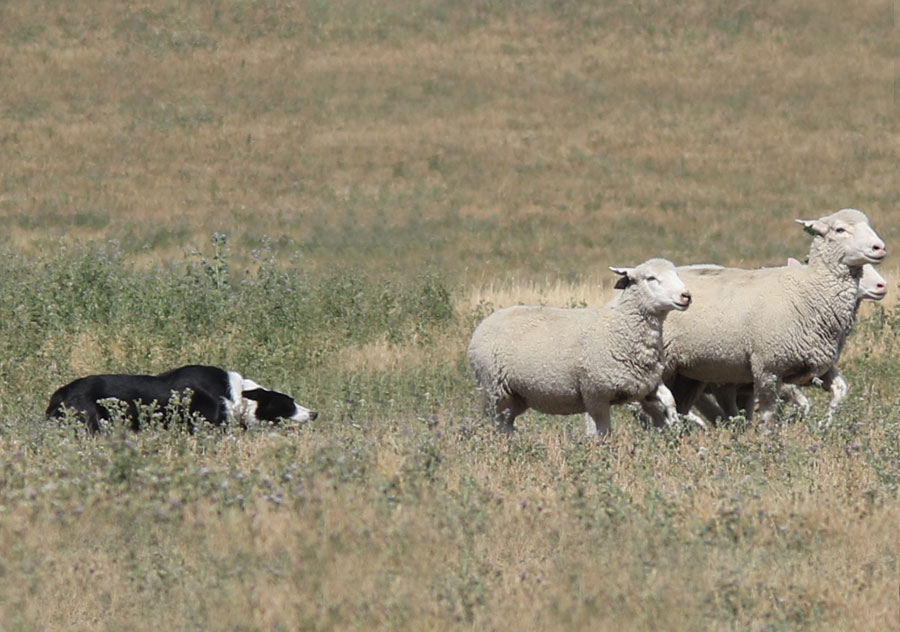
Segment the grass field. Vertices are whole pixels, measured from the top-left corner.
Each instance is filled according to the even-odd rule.
[[[251,629],[696,630],[896,629],[900,615],[900,436],[898,267],[891,256],[881,269],[890,286],[884,304],[867,306],[841,360],[852,394],[830,428],[820,428],[826,396],[813,392],[814,413],[769,427],[737,421],[709,430],[646,431],[626,407],[614,411],[612,439],[601,445],[583,439],[580,419],[527,414],[513,439],[498,436],[483,420],[463,353],[473,326],[494,308],[517,303],[597,304],[612,294],[610,265],[633,265],[652,256],[744,266],[774,265],[806,253],[809,239],[793,221],[851,206],[864,209],[892,253],[900,226],[900,104],[896,10],[892,2],[715,1],[591,3],[560,0],[355,2],[248,0],[132,4],[10,1],[0,4],[0,438],[0,630]],[[191,361],[228,365],[321,411],[316,423],[300,428],[125,432],[86,437],[78,426],[46,423],[42,414],[53,389],[86,372],[158,371]]]

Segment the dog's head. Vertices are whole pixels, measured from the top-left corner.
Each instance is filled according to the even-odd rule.
[[[250,380],[245,379],[242,392],[243,416],[251,423],[255,421],[274,422],[280,419],[285,419],[302,423],[315,420],[318,414],[317,412],[301,406],[289,395],[264,388]]]

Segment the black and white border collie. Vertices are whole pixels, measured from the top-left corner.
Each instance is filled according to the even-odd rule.
[[[155,401],[159,409],[164,411],[174,394],[192,389],[189,411],[201,415],[214,425],[221,425],[231,419],[246,425],[262,422],[274,422],[280,419],[302,422],[314,420],[318,413],[297,404],[289,395],[264,388],[236,372],[212,366],[188,365],[155,375],[111,374],[86,376],[70,382],[53,393],[46,414],[48,418],[62,416],[65,408],[72,409],[83,415],[89,430],[96,433],[100,428],[100,420],[110,420],[110,413],[99,401],[109,398],[121,400],[134,429],[138,429],[138,402],[147,406]]]

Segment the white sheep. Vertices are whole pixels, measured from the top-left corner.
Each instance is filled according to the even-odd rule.
[[[697,407],[708,420],[713,421],[717,418],[725,418],[735,416],[742,410],[747,411],[754,405],[752,385],[722,384],[711,384],[706,387],[706,394],[695,402]],[[849,392],[849,385],[838,368],[832,365],[826,373],[810,381],[832,394],[826,419],[830,421],[837,410],[841,405]],[[863,300],[881,301],[887,294],[887,285],[885,280],[872,264],[865,264],[862,268],[857,294],[856,313]],[[804,415],[808,414],[812,406],[797,384],[783,384],[779,394],[781,398],[801,409]],[[800,262],[792,258],[788,260],[788,266],[801,266]],[[715,404],[709,399],[710,395],[715,397]]]
[[[678,272],[690,286],[695,300],[691,311],[674,315],[667,320],[664,332],[666,359],[665,378],[680,382],[671,386],[680,414],[688,412],[707,383],[753,384],[762,422],[774,420],[778,389],[782,383],[804,383],[825,373],[836,363],[846,337],[855,320],[858,285],[864,263],[880,263],[886,253],[884,243],[871,227],[865,214],[855,209],[844,209],[816,220],[798,220],[813,237],[807,265],[748,270],[702,266],[698,269],[683,269]],[[653,409],[644,407],[653,416]]]
[[[671,310],[686,310],[691,302],[691,295],[677,274],[674,265],[665,259],[652,259],[633,268],[609,268],[621,276],[615,287],[623,293],[603,307],[568,309],[539,306],[514,306],[499,310],[482,321],[474,330],[467,352],[469,363],[485,399],[486,411],[505,432],[513,431],[515,418],[529,408],[551,414],[584,413],[587,435],[608,434],[610,426],[610,405],[642,399],[659,387],[663,368],[662,323]],[[659,394],[665,403],[675,404],[663,386]]]

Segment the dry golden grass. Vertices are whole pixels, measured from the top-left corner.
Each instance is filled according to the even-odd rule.
[[[896,622],[897,563],[895,529],[900,513],[895,497],[884,497],[862,452],[849,455],[800,424],[778,430],[733,434],[726,430],[685,436],[668,450],[634,426],[620,424],[610,446],[573,450],[570,434],[558,422],[529,425],[527,435],[512,442],[486,434],[474,442],[446,434],[436,440],[443,461],[431,475],[411,467],[410,443],[388,427],[371,430],[372,467],[358,475],[309,469],[295,471],[304,489],[295,499],[269,503],[260,496],[244,511],[184,488],[189,497],[153,500],[148,478],[129,491],[114,485],[78,510],[57,501],[56,520],[32,520],[52,508],[42,505],[54,492],[33,490],[34,499],[4,516],[3,547],[15,552],[6,562],[25,583],[4,587],[3,619],[42,629],[193,627],[373,629],[581,629],[585,627],[643,629],[747,628],[760,621],[787,628],[886,629]],[[308,466],[335,441],[325,432],[301,437],[264,436],[217,444],[214,455],[195,454],[190,472],[223,467],[277,477],[280,452]],[[877,446],[885,438],[873,427],[858,438]],[[522,448],[541,450],[526,459]]]
[[[335,8],[318,17],[308,10],[268,4],[132,8],[109,2],[94,3],[88,15],[70,6],[6,3],[0,49],[12,72],[4,72],[4,184],[0,194],[7,244],[27,252],[56,234],[72,238],[117,238],[152,257],[179,255],[218,229],[253,242],[265,234],[310,254],[311,270],[345,261],[385,266],[360,255],[357,233],[385,227],[396,257],[408,266],[423,256],[404,226],[436,221],[420,236],[448,241],[430,256],[444,270],[509,271],[524,276],[569,273],[653,254],[752,265],[802,253],[803,235],[789,231],[789,220],[852,205],[867,209],[879,227],[888,225],[896,204],[897,116],[889,6],[876,1],[850,9],[838,2],[813,4],[790,0],[767,6],[691,2],[673,7],[648,2],[632,7],[500,9],[469,15],[465,8],[435,3],[432,13],[414,4]],[[533,235],[515,235],[516,225],[532,226]],[[407,28],[393,11],[409,12]]]

